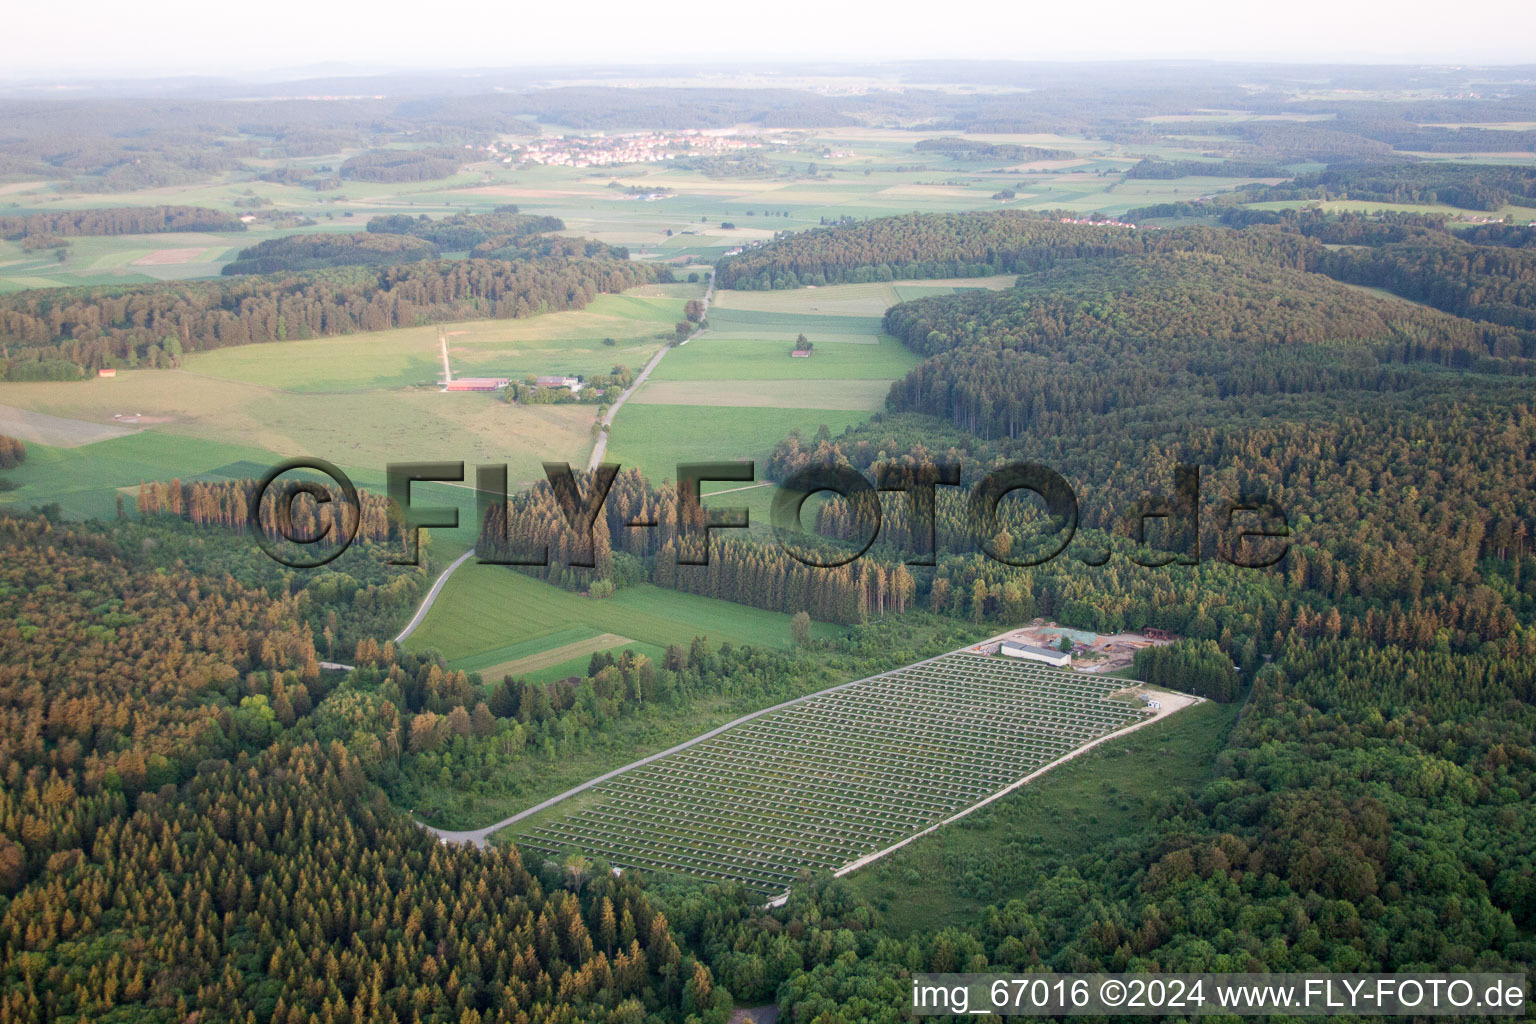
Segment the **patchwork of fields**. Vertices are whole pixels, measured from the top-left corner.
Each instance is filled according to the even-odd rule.
[[[841,128],[791,135],[791,146],[762,154],[770,166],[787,172],[726,177],[673,166],[631,166],[586,173],[572,168],[476,164],[445,180],[388,184],[348,180],[343,191],[319,193],[302,186],[253,179],[248,171],[212,175],[205,182],[126,193],[60,192],[55,181],[16,182],[6,186],[7,205],[16,213],[121,205],[183,204],[281,214],[297,226],[273,228],[259,221],[243,232],[159,234],[72,238],[62,263],[51,248],[29,253],[13,242],[0,241],[0,291],[78,285],[125,284],[214,276],[245,247],[298,232],[359,231],[376,214],[442,215],[516,204],[525,212],[562,217],[568,232],[627,247],[640,259],[714,259],[733,247],[783,231],[802,230],[849,215],[861,218],[926,211],[1012,208],[1117,212],[1137,205],[1205,194],[1219,187],[1206,179],[1122,183],[1120,173],[1150,150],[1171,158],[1198,156],[1210,140],[1138,145],[1133,152],[1103,140],[1036,134],[989,134],[985,140],[1076,150],[1077,158],[1000,166],[994,159],[966,160],[913,151],[918,136],[908,130]],[[332,165],[349,153],[292,161],[251,160],[252,168]],[[630,187],[664,193],[656,202],[635,202],[623,189]],[[994,199],[1007,189],[1013,198]]]
[[[618,866],[736,881],[766,896],[782,892],[802,870],[839,870],[944,823],[1097,740],[1155,717],[1123,680],[1100,678],[961,651],[813,695],[750,718],[678,751],[641,763],[527,818],[498,835],[533,853],[556,858],[577,851],[603,857]]]
[[[882,331],[882,317],[888,306],[922,295],[948,294],[967,288],[1004,288],[1013,283],[1011,274],[984,278],[842,285],[769,292],[717,291],[708,313],[708,330],[668,353],[649,378],[619,412],[611,428],[607,458],[638,467],[653,481],[674,479],[679,462],[745,459],[763,463],[779,440],[796,430],[809,437],[825,426],[835,434],[883,409],[891,385],[920,363],[921,358]],[[811,358],[796,358],[790,355],[801,333],[815,346]]]
[[[455,375],[513,377],[546,374],[607,374],[616,365],[641,366],[666,338],[670,337],[687,299],[703,295],[700,284],[647,285],[619,294],[599,294],[583,310],[551,313],[529,318],[468,321],[444,325]],[[184,363],[189,371],[210,377],[259,384],[286,391],[326,393],[435,385],[443,374],[436,324],[360,334],[227,348],[189,355]]]
[[[119,488],[134,487],[144,480],[217,476],[227,463],[249,463],[256,476],[280,460],[301,455],[325,458],[346,470],[360,486],[381,486],[388,462],[443,460],[508,464],[514,486],[542,478],[542,460],[582,462],[591,447],[596,410],[592,405],[511,405],[498,394],[440,392],[441,358],[436,325],[336,337],[231,347],[186,355],[182,369],[123,369],[114,380],[0,384],[0,431],[29,441],[29,461],[11,476],[18,488],[3,495],[5,503],[27,506],[57,502],[71,515],[111,517]],[[687,299],[703,295],[702,284],[651,285],[597,298],[584,309],[517,320],[485,320],[445,325],[455,373],[518,376],[547,373],[604,374],[617,365],[641,366],[671,333]],[[461,522],[468,523],[474,503],[469,490],[441,487],[436,499],[461,493]]]
[[[256,208],[302,220],[302,227],[269,228],[257,223],[246,231],[73,238],[62,263],[50,248],[30,253],[13,242],[0,241],[0,291],[73,285],[128,284],[213,276],[243,248],[270,238],[301,232],[361,230],[371,216],[394,213],[439,216],[515,203],[525,212],[562,217],[568,232],[631,248],[639,259],[715,259],[731,248],[778,232],[804,230],[849,215],[861,218],[910,213],[1008,208],[1117,214],[1139,206],[1204,197],[1255,179],[1235,178],[1123,179],[1121,173],[1147,154],[1169,159],[1198,159],[1212,147],[1213,136],[1194,134],[1125,146],[1102,139],[1035,133],[993,133],[969,136],[982,141],[1073,150],[1077,157],[1009,165],[990,158],[959,159],[913,149],[920,135],[905,129],[843,127],[789,135],[790,146],[762,153],[769,166],[789,174],[752,172],[736,177],[701,173],[682,166],[641,165],[592,171],[479,163],[445,180],[388,184],[348,181],[343,192],[327,193],[253,178],[245,171],[212,176],[205,182],[126,193],[60,192],[56,181],[21,181],[2,186],[7,205],[16,213],[121,205],[188,204],[224,209]],[[290,163],[298,167],[335,164],[345,153],[294,161],[249,160],[259,170]],[[1244,120],[1215,113],[1161,119],[1213,122]],[[624,189],[654,190],[663,197],[651,202],[633,201]],[[1496,215],[1529,216],[1523,208],[1505,208]],[[1501,159],[1524,160],[1524,154],[1505,154]]]

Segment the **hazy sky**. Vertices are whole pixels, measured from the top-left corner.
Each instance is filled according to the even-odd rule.
[[[1529,0],[1285,0],[1276,4],[1244,0],[986,0],[946,4],[905,0],[772,0],[654,5],[627,0],[455,0],[451,3],[264,0],[245,4],[207,0],[73,0],[65,5],[8,3],[0,76],[73,77],[94,75],[275,72],[319,64],[350,64],[365,67],[504,67],[527,63],[665,63],[716,62],[722,59],[823,59],[972,58],[1050,59],[1195,57],[1221,59],[1514,63],[1536,62],[1536,4]]]

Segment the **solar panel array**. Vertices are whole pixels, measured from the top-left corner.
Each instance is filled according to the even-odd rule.
[[[1024,662],[957,652],[887,673],[755,718],[693,746],[615,777],[584,793],[568,815],[547,813],[525,825],[514,839],[526,852],[555,858],[574,850],[605,858],[614,866],[738,881],[760,893],[782,893],[803,868],[834,870],[945,820],[1088,742],[1140,720],[1149,713],[1141,705],[1107,698],[1130,683]]]

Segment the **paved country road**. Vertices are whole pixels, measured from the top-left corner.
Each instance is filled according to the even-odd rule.
[[[392,641],[399,645],[413,633],[424,619],[452,573],[475,554],[473,547],[449,565],[434,583],[414,616],[399,634]]]
[[[661,348],[648,362],[631,384],[610,406],[599,422],[599,431],[587,467],[589,473],[599,465],[605,453],[608,440],[608,431],[616,414],[625,402],[646,380],[673,345],[669,344]],[[710,268],[709,281],[703,301],[705,318],[713,295],[715,271]],[[697,329],[679,344],[685,344],[703,331],[702,327]]]

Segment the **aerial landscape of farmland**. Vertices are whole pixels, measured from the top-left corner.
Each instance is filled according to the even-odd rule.
[[[1527,1016],[1536,914],[1536,73],[1519,57],[1531,15],[1488,2],[1431,30],[1336,5],[1273,19],[1233,9],[1113,10],[1114,32],[1088,38],[1078,12],[978,8],[1020,52],[974,53],[976,27],[798,9],[727,23],[718,12],[411,12],[335,4],[172,21],[93,4],[65,45],[62,13],[25,11],[0,93],[0,1022],[237,1024],[895,1024],[924,1016]],[[1362,978],[1465,983],[1477,1005],[1315,1002],[1296,978],[1352,990]],[[1203,986],[1206,1004],[1113,1005],[1102,994],[1156,978]],[[1257,977],[1273,983],[1244,1005],[1210,995]],[[1085,40],[1026,56],[1025,37]]]

